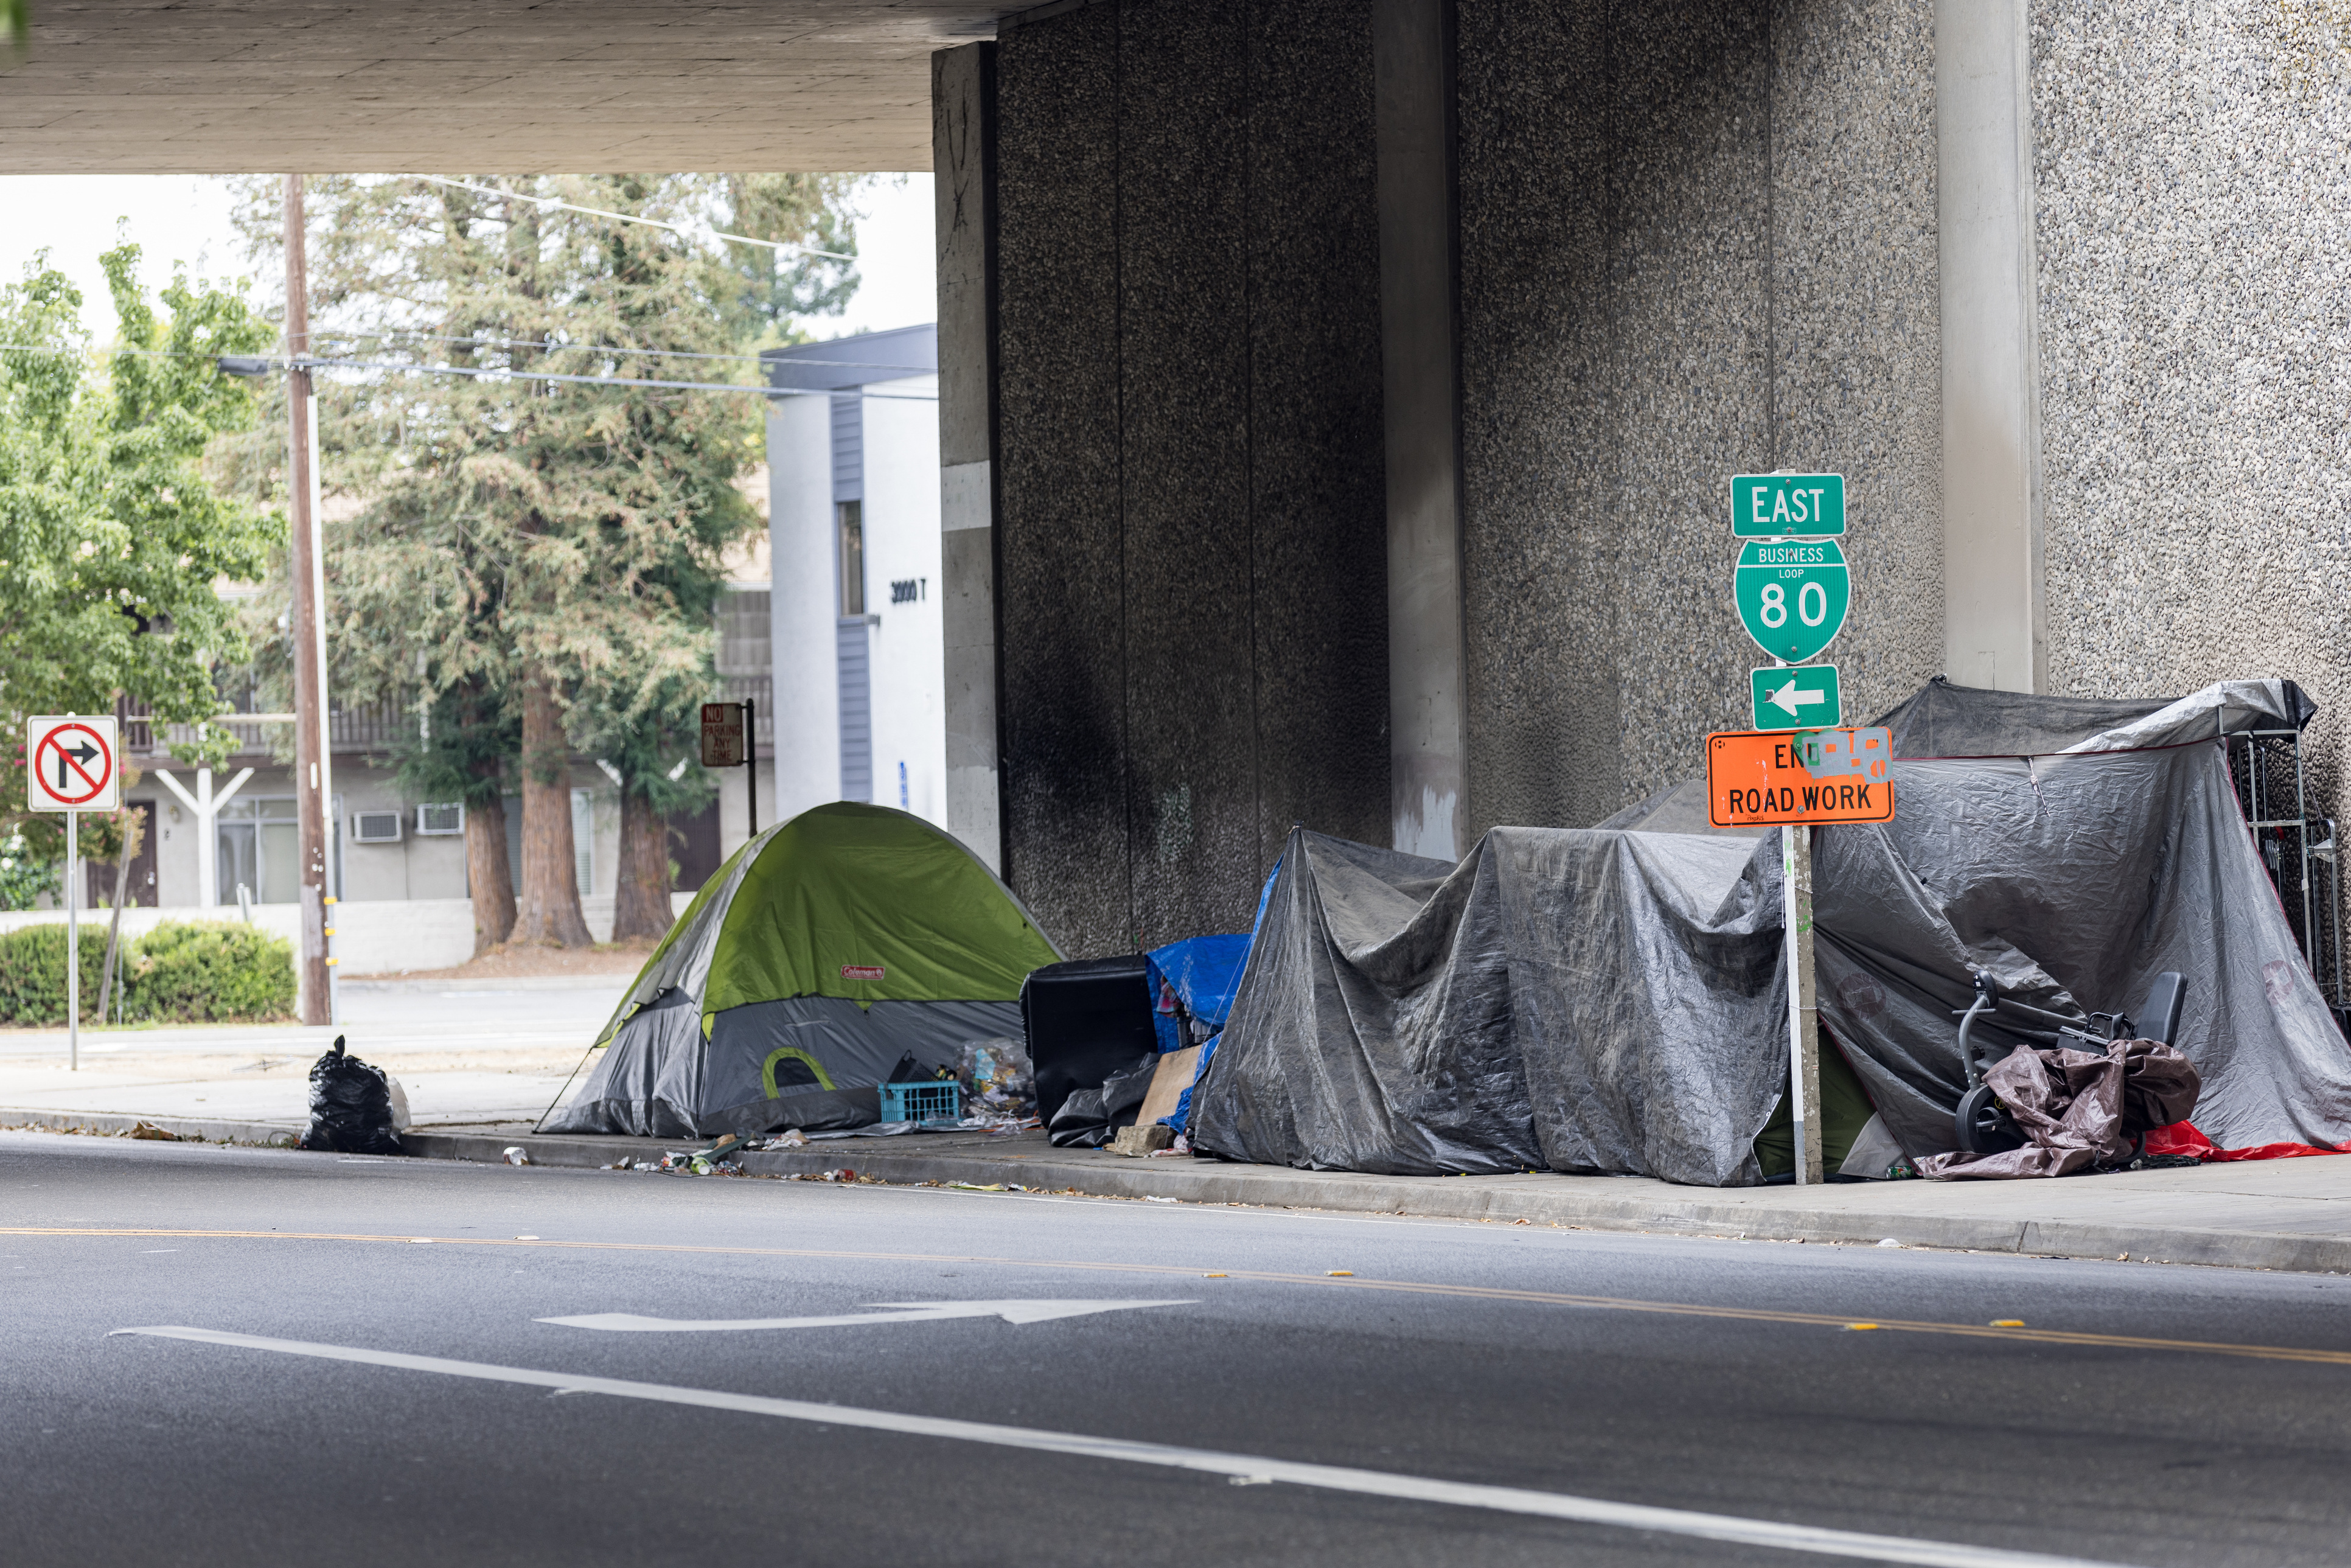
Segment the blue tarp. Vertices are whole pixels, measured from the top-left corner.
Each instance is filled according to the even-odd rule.
[[[1253,937],[1243,934],[1200,936],[1173,943],[1147,954],[1149,985],[1155,1000],[1155,1022],[1162,1052],[1184,1048],[1193,1042],[1182,1034],[1178,1009],[1214,1031],[1221,1030],[1229,1012]]]
[[[1167,1002],[1171,991],[1196,1018],[1217,1031],[1206,1040],[1195,1071],[1195,1085],[1206,1072],[1231,1009],[1255,936],[1255,930],[1263,925],[1267,903],[1280,868],[1278,861],[1262,888],[1251,934],[1208,936],[1172,944],[1148,954],[1153,993],[1160,1009],[1155,1016],[1162,1052],[1184,1046]],[[1187,1127],[1193,1092],[1187,1085],[1175,1112],[1160,1121],[1179,1133]]]

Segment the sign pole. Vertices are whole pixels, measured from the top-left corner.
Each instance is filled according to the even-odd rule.
[[[69,1053],[69,1071],[78,1071],[78,915],[77,811],[65,811],[67,847],[66,883],[68,923],[68,955],[67,976]]]
[[[63,812],[66,841],[64,904],[67,919],[67,999],[69,1071],[78,1071],[79,1000],[78,934],[80,905],[78,819],[82,810],[112,811],[120,809],[120,737],[115,716],[33,716],[26,717],[27,810]]]
[[[1783,918],[1789,968],[1790,1092],[1794,1179],[1798,1186],[1824,1181],[1820,1109],[1819,1051],[1812,908],[1810,828],[1800,825],[1782,826]]]
[[[742,702],[744,763],[747,772],[747,797],[748,804],[749,837],[757,839],[757,792],[755,708],[753,700],[747,699]]]

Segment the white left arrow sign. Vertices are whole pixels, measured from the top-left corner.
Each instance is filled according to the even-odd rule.
[[[1778,690],[1771,694],[1766,700],[1792,716],[1796,716],[1801,707],[1824,704],[1827,700],[1826,693],[1819,690],[1800,689],[1796,681],[1792,679]]]
[[[889,1311],[830,1316],[720,1320],[679,1320],[616,1312],[540,1318],[534,1321],[559,1325],[614,1332],[648,1333],[682,1333],[857,1326],[994,1317],[1014,1323],[1029,1323],[1126,1310],[1194,1304],[1192,1300],[1026,1300],[870,1304]]]

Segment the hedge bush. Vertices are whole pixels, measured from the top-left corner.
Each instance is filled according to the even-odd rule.
[[[267,1021],[289,1017],[297,991],[290,943],[242,923],[190,922],[162,924],[141,937],[124,936],[120,965],[123,1020],[146,1022]],[[60,1025],[66,1020],[66,928],[50,923],[0,935],[0,1022],[26,1025]],[[78,946],[84,1022],[99,1023],[95,1011],[108,931],[104,924],[83,925]],[[117,1010],[110,1001],[110,1023]]]

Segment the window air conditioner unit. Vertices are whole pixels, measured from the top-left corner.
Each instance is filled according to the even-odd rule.
[[[355,811],[350,818],[351,839],[354,843],[396,843],[402,841],[402,816],[398,810]]]
[[[447,836],[461,835],[465,830],[465,806],[461,803],[427,803],[417,806],[416,833],[420,836]]]

